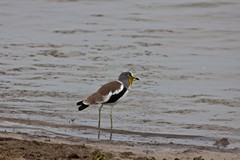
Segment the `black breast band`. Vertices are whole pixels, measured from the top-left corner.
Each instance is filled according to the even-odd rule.
[[[104,103],[114,103],[122,97],[127,90],[127,89],[125,86],[122,91],[117,94],[111,96],[109,100],[106,102]]]

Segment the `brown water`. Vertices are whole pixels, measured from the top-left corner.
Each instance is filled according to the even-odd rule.
[[[97,139],[98,106],[93,106],[81,112],[77,112],[76,102],[87,96],[108,81],[115,80],[122,71],[132,70],[141,80],[135,83],[129,94],[122,103],[115,106],[113,113],[114,128],[113,133],[113,140],[153,143],[171,143],[204,146],[213,146],[216,140],[223,138],[228,138],[230,142],[229,148],[240,148],[240,42],[240,2],[234,0],[225,2],[207,1],[200,2],[187,0],[181,1],[132,1],[116,1],[44,0],[40,1],[26,0],[17,1],[1,0],[0,5],[0,96],[0,131],[28,133],[32,135],[68,137]],[[105,106],[102,112],[102,128],[101,139],[109,139],[109,107]]]

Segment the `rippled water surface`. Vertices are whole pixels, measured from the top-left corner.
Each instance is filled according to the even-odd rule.
[[[123,102],[114,107],[113,116],[114,125],[113,140],[158,143],[172,143],[205,146],[213,146],[216,140],[223,138],[228,138],[230,142],[229,148],[240,147],[240,42],[240,2],[236,0],[221,2],[208,0],[204,1],[160,1],[156,0],[144,1],[131,0],[117,1],[93,1],[48,0],[38,1],[28,0],[16,1],[1,0],[0,5],[0,113],[0,130],[5,131],[26,133],[34,135],[52,136],[97,138],[98,106],[92,106],[81,112],[77,111],[76,102],[86,97],[105,83],[116,79],[122,71],[132,70],[141,80],[136,82],[128,95]],[[109,115],[109,107],[105,106],[102,112],[102,126],[101,139],[109,139],[110,126]]]

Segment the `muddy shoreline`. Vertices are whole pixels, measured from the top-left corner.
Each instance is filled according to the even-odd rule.
[[[32,136],[25,134],[16,134],[4,132],[0,132],[0,146],[1,150],[0,153],[1,159],[43,159],[68,159],[72,158],[77,159],[96,159],[101,156],[105,157],[106,159],[110,159],[114,160],[118,159],[145,160],[161,160],[165,158],[166,160],[177,159],[187,159],[194,160],[198,158],[200,160],[236,160],[240,158],[239,149],[230,149],[207,147],[200,147],[185,145],[177,145],[172,143],[168,144],[158,144],[125,142],[113,141],[109,141],[85,139],[63,138],[52,138],[46,137]]]

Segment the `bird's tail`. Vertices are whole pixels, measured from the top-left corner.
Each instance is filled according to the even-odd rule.
[[[81,111],[88,107],[90,105],[86,105],[82,102],[84,101],[81,101],[77,103],[77,106],[79,106],[78,110]]]

